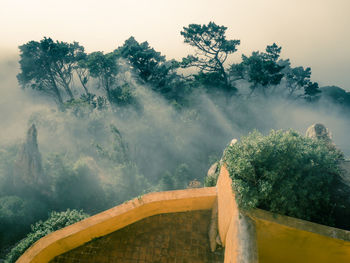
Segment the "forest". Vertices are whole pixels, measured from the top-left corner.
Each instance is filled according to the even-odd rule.
[[[40,220],[46,221],[50,214],[76,209],[92,215],[149,192],[188,188],[194,185],[203,185],[209,167],[222,157],[223,150],[232,138],[237,138],[254,130],[266,133],[273,129],[295,129],[302,132],[314,122],[320,121],[330,126],[336,144],[346,155],[350,155],[350,143],[347,138],[350,125],[350,92],[336,86],[321,86],[311,79],[311,67],[293,66],[290,60],[281,58],[282,47],[275,43],[266,46],[265,50],[243,55],[238,63],[227,63],[240,47],[240,40],[226,39],[226,27],[211,22],[207,24],[189,24],[180,32],[184,43],[192,47],[193,53],[179,60],[167,60],[166,56],[152,48],[148,42],[139,42],[132,36],[112,52],[106,53],[99,51],[89,53],[77,42],[69,43],[44,37],[39,41],[31,41],[19,46],[19,61],[0,64],[0,85],[6,87],[13,99],[0,106],[2,117],[0,142],[0,258],[5,258],[6,254],[35,227],[30,227]],[[19,112],[22,117],[11,118],[13,110]],[[3,80],[17,76],[18,83]]]

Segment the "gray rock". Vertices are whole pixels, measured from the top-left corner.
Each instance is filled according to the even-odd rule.
[[[331,143],[332,142],[332,138],[331,134],[327,128],[322,124],[318,123],[312,125],[307,129],[306,133],[306,137],[320,140],[324,140]]]
[[[33,123],[29,129],[28,128],[26,139],[19,151],[15,162],[14,171],[14,184],[15,188],[19,189],[26,188],[31,188],[40,189],[40,191],[46,191],[40,188],[46,185],[46,178],[44,175],[43,171],[41,155],[39,151],[37,139],[37,129]]]

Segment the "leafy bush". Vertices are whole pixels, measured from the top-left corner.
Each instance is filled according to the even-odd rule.
[[[261,208],[272,212],[329,225],[334,225],[334,211],[337,205],[334,201],[334,188],[337,183],[341,173],[338,163],[343,156],[339,150],[325,142],[303,137],[296,132],[291,130],[286,132],[272,130],[268,136],[264,136],[258,132],[254,132],[243,138],[237,143],[227,148],[224,154],[224,158],[232,180],[232,186],[236,194],[236,198],[239,206],[244,209]]]
[[[135,92],[133,88],[128,84],[124,84],[119,86],[118,86],[111,90],[111,100],[117,105],[124,106],[129,105],[135,103],[136,98],[135,97]]]
[[[67,211],[63,212],[55,212],[55,211],[51,213],[49,218],[45,222],[40,221],[31,226],[31,232],[14,247],[6,257],[5,262],[10,263],[14,262],[33,244],[38,240],[43,237],[50,233],[80,221],[90,216],[81,211],[73,210],[68,209]]]
[[[45,217],[46,212],[41,212],[47,209],[44,203],[37,200],[28,198],[28,197],[24,199],[14,195],[10,196],[6,196],[0,197],[0,248],[5,248],[9,246],[25,236],[29,232],[30,228],[30,224],[35,222],[41,218]]]

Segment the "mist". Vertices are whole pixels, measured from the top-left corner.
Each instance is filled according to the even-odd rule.
[[[303,134],[309,126],[315,123],[323,123],[332,133],[334,142],[346,155],[350,155],[350,142],[347,137],[350,126],[347,111],[327,100],[322,99],[314,103],[307,103],[303,100],[291,100],[277,95],[252,97],[230,96],[224,93],[212,93],[199,89],[190,94],[191,106],[179,110],[157,93],[147,84],[143,85],[136,81],[136,76],[132,69],[122,61],[119,63],[122,69],[119,78],[133,86],[136,105],[96,110],[92,110],[81,107],[72,107],[63,112],[58,110],[54,101],[33,90],[24,90],[19,87],[16,77],[19,70],[18,57],[14,55],[0,59],[0,186],[3,212],[7,203],[21,204],[20,215],[16,215],[22,223],[22,230],[10,237],[0,240],[2,245],[8,244],[21,237],[29,229],[29,225],[46,216],[51,210],[82,209],[90,214],[105,210],[146,192],[186,188],[190,181],[197,180],[203,184],[207,172],[212,163],[220,159],[224,149],[233,138],[239,138],[256,129],[265,134],[272,129],[294,129]],[[21,176],[15,172],[15,165],[20,147],[25,140],[27,130],[33,123],[38,130],[38,145],[42,158],[42,162],[46,183],[17,191],[7,186],[11,177]]]
[[[226,144],[233,138],[238,138],[255,129],[265,133],[272,129],[294,129],[303,134],[312,123],[324,123],[332,133],[335,144],[347,154],[350,154],[350,142],[346,138],[350,125],[345,112],[338,106],[326,101],[321,101],[316,104],[309,105],[300,101],[292,101],[276,96],[249,98],[231,97],[229,101],[224,94],[217,95],[213,98],[202,90],[191,95],[196,107],[179,111],[148,87],[137,84],[133,77],[133,73],[129,71],[123,73],[123,78],[132,83],[135,88],[136,97],[141,111],[132,107],[119,109],[116,114],[110,111],[104,112],[97,112],[78,118],[71,114],[59,112],[54,103],[34,91],[21,89],[17,82],[18,65],[16,56],[10,56],[1,60],[0,65],[0,85],[1,89],[0,102],[1,117],[0,128],[0,141],[2,145],[9,144],[23,140],[27,129],[33,123],[37,126],[39,147],[43,155],[51,153],[72,154],[76,160],[83,155],[90,156],[87,150],[93,142],[106,146],[111,144],[110,126],[114,125],[120,132],[124,141],[127,145],[132,159],[141,164],[142,170],[149,177],[158,180],[160,174],[170,170],[179,163],[184,162],[197,169],[191,169],[193,175],[189,177],[202,181],[210,164],[209,156],[219,157]],[[92,134],[91,130],[94,125],[101,125]]]

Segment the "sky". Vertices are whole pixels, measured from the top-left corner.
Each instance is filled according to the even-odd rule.
[[[179,0],[175,1],[161,0],[59,0],[0,0],[0,58],[18,52],[18,46],[32,40],[38,41],[45,36],[58,40],[68,42],[77,41],[85,47],[87,52],[100,51],[109,52],[122,45],[127,38],[134,36],[139,42],[148,41],[150,45],[169,59],[179,59],[193,52],[193,48],[183,43],[183,39],[180,33],[183,27],[191,23],[206,24],[211,21],[228,27],[227,32],[227,39],[241,39],[241,44],[238,52],[232,55],[229,62],[239,62],[242,53],[249,54],[255,50],[263,51],[266,46],[275,42],[282,47],[282,58],[290,58],[293,66],[311,66],[313,80],[319,82],[321,86],[328,85],[337,85],[350,91],[350,0],[344,0],[205,0]]]

